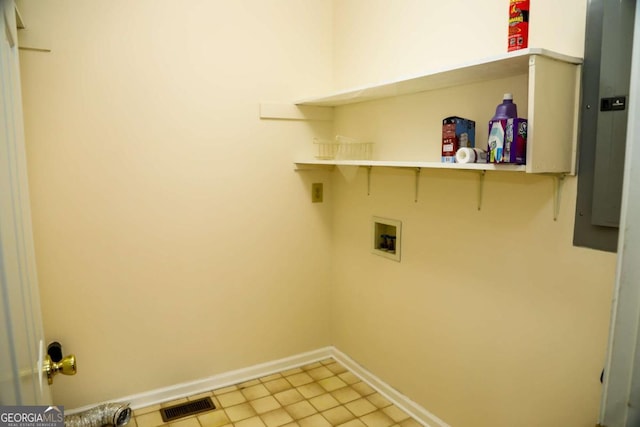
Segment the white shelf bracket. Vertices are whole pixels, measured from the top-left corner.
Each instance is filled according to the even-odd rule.
[[[414,202],[418,203],[419,187],[419,181],[421,170],[419,167],[415,169],[415,189]]]
[[[484,183],[486,172],[486,170],[482,170],[479,174],[478,189],[477,210],[480,211],[482,206],[483,195]]]
[[[371,184],[371,174],[373,167],[374,166],[367,166],[367,196],[370,196]]]
[[[554,180],[554,193],[553,216],[553,221],[557,221],[559,213],[561,198],[562,194],[562,190],[566,174],[558,174],[552,176]]]

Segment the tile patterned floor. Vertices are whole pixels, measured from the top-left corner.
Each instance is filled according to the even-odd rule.
[[[421,425],[333,359],[327,359],[321,361],[232,386],[223,388],[177,400],[136,410],[129,424],[130,427],[155,427],[164,425],[159,410],[160,408],[208,396],[212,397],[216,410],[177,420],[167,426],[174,427],[323,427],[420,427]]]

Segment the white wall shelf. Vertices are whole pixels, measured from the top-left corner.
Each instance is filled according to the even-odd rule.
[[[371,101],[518,76],[526,76],[528,81],[527,112],[528,110],[527,165],[497,164],[455,164],[419,161],[361,160],[330,160],[302,159],[295,161],[295,170],[328,169],[344,166],[368,167],[367,194],[370,194],[371,169],[375,167],[407,168],[415,170],[415,200],[418,200],[420,170],[425,169],[442,169],[475,171],[479,175],[478,196],[478,209],[481,209],[484,178],[487,171],[520,172],[549,175],[555,180],[553,220],[557,219],[561,195],[562,184],[566,175],[575,175],[581,70],[582,59],[539,48],[530,48],[445,68],[438,69],[405,78],[368,86],[363,86],[326,95],[297,101],[296,106],[336,108],[350,104]]]
[[[568,64],[577,65],[582,64],[582,59],[539,48],[530,48],[517,51],[445,68],[432,70],[421,74],[368,86],[364,86],[337,92],[328,95],[302,99],[296,102],[297,105],[319,106],[332,107],[427,91],[509,77],[529,73],[531,56],[538,56],[548,59]]]
[[[413,170],[415,174],[415,180],[414,184],[415,192],[414,202],[418,202],[419,192],[419,180],[422,169],[456,170],[465,171],[470,171],[478,173],[478,186],[477,209],[481,210],[483,197],[484,179],[487,171],[510,172],[525,172],[525,165],[481,163],[460,164],[454,163],[424,162],[398,161],[349,160],[302,160],[294,162],[296,171],[323,170],[330,171],[337,167],[367,167],[367,195],[371,194],[371,172],[374,167],[399,168]],[[544,173],[543,175],[551,177],[554,181],[554,196],[553,219],[557,221],[561,199],[563,185],[566,173]]]
[[[295,162],[295,166],[296,170],[322,169],[331,169],[336,166],[386,167],[398,168],[443,169],[467,170],[484,171],[506,171],[525,172],[526,168],[525,165],[504,164],[478,163],[461,164],[457,163],[427,162],[403,161],[387,161],[365,160],[300,160]]]
[[[575,174],[579,107],[580,81],[582,59],[539,48],[530,48],[497,56],[425,73],[401,79],[369,86],[364,86],[319,97],[303,99],[295,103],[299,106],[332,107],[339,108],[344,105],[387,98],[522,75],[528,76],[528,91],[527,108],[528,112],[527,163],[524,169],[527,173],[554,173]]]

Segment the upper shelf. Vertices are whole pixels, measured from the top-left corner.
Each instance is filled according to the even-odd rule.
[[[508,77],[527,73],[529,68],[529,58],[533,55],[543,56],[552,59],[573,64],[580,64],[584,61],[580,58],[569,56],[541,48],[529,48],[446,68],[438,69],[422,74],[369,86],[360,87],[335,93],[327,96],[297,100],[296,105],[327,106],[337,106],[409,94],[467,84]]]

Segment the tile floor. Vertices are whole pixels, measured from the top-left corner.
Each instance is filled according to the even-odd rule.
[[[348,427],[420,427],[421,425],[333,359],[328,359],[235,385],[192,396],[187,398],[135,410],[129,427],[154,427],[164,425],[158,409],[210,395],[217,409],[174,421],[169,427],[329,427],[333,426]]]

